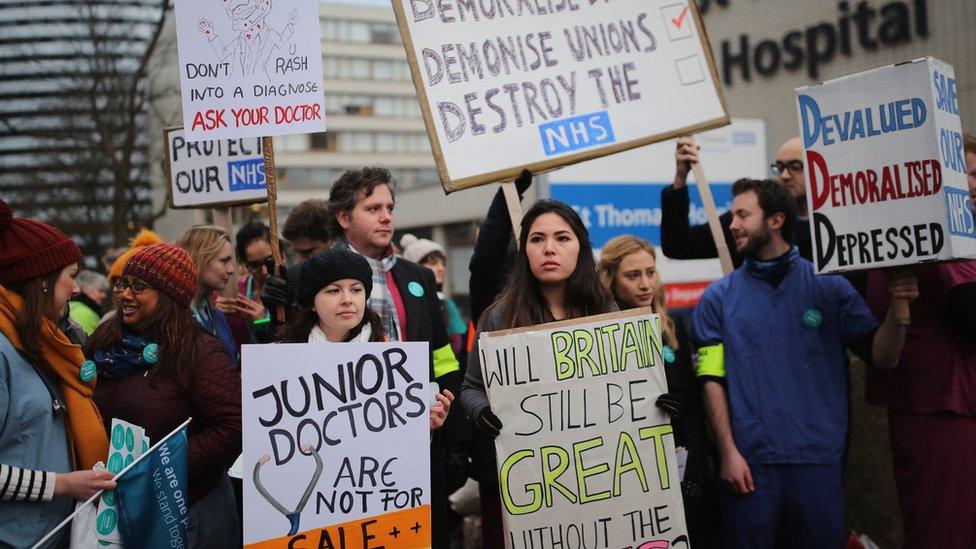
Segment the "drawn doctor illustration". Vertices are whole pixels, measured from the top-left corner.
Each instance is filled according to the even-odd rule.
[[[232,56],[231,65],[233,72],[240,70],[240,75],[246,77],[253,76],[260,68],[271,81],[266,65],[273,53],[279,49],[284,49],[285,43],[295,35],[295,26],[299,20],[298,10],[293,9],[289,14],[288,23],[280,32],[268,25],[266,21],[272,9],[272,0],[217,0],[222,3],[231,23],[231,27],[236,36],[228,44],[217,34],[212,21],[201,18],[198,24],[199,28],[221,62]]]

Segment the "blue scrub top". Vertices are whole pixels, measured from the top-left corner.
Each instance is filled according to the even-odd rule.
[[[741,268],[709,286],[694,313],[692,339],[698,346],[722,343],[733,438],[740,452],[749,463],[772,464],[822,464],[839,462],[843,451],[848,421],[845,347],[877,327],[877,323],[864,301],[847,280],[837,275],[815,276],[812,263],[799,257],[777,289]],[[821,316],[820,324],[805,322],[804,313],[817,310]]]

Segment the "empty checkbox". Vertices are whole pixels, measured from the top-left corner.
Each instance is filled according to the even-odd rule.
[[[701,58],[699,54],[692,55],[674,60],[680,83],[685,86],[697,84],[705,81],[705,76]]]

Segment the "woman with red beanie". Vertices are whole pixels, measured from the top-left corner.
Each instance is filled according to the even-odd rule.
[[[189,477],[189,518],[187,533],[190,547],[224,548],[240,547],[239,526],[233,490],[226,472],[242,449],[241,384],[236,365],[230,361],[220,341],[202,330],[190,312],[190,303],[197,291],[197,272],[189,255],[184,249],[169,243],[160,243],[140,249],[129,258],[115,287],[120,302],[115,317],[100,326],[93,334],[86,349],[89,357],[95,364],[98,378],[95,399],[106,418],[116,417],[143,427],[151,440],[158,441],[190,417],[188,455]]]
[[[115,488],[110,472],[90,470],[100,460],[107,459],[108,442],[99,413],[92,399],[94,380],[86,380],[79,374],[84,358],[80,347],[71,343],[56,326],[70,297],[80,292],[74,281],[82,255],[77,245],[58,229],[34,220],[13,217],[9,206],[0,199],[0,518],[0,546],[25,547],[33,545],[74,510],[72,498],[84,501],[98,490]],[[68,543],[66,530],[48,546],[61,547]]]

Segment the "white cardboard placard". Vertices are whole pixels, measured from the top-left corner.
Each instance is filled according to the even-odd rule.
[[[166,148],[166,172],[168,183],[168,195],[171,208],[207,208],[221,206],[262,203],[267,201],[266,170],[262,138],[240,138],[199,141],[188,141],[182,128],[172,128],[164,131],[164,141]]]
[[[429,344],[413,343],[333,343],[253,345],[243,345],[242,372],[243,399],[244,547],[324,546],[376,546],[416,548],[430,547],[430,517]]]
[[[880,68],[797,89],[798,115],[804,146],[808,188],[807,197],[814,248],[814,262],[818,273],[831,273],[976,257],[976,225],[967,185],[954,70],[950,64],[928,57]]]
[[[217,1],[175,0],[175,13],[184,126],[188,140],[272,136],[326,131],[319,12],[319,2],[303,0],[227,0]]]
[[[446,2],[435,0],[394,0],[393,2],[442,184],[447,192],[513,178],[524,168],[539,172],[685,134],[725,125],[729,120],[714,63],[696,3],[679,0],[618,0],[611,3],[564,0],[548,2]]]
[[[492,409],[504,426],[495,441],[506,548],[555,547],[553,540],[563,539],[564,546],[581,546],[572,540],[585,538],[589,547],[688,547],[673,429],[669,419],[654,403],[659,395],[668,391],[664,369],[659,317],[647,308],[482,335],[479,346],[483,377]]]

